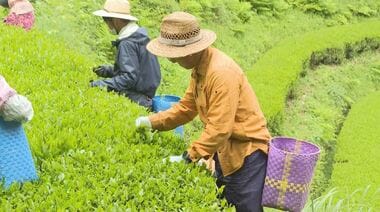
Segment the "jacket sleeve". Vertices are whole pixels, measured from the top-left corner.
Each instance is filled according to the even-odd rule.
[[[113,65],[103,65],[103,70],[102,77],[113,77],[115,76],[114,67]]]
[[[105,79],[104,81],[109,89],[118,91],[127,90],[133,88],[136,84],[138,80],[139,76],[139,70],[140,68],[138,52],[138,47],[132,43],[127,41],[122,43],[119,45],[117,61],[116,62],[121,74],[115,76],[111,78]]]
[[[202,158],[207,158],[213,154],[230,138],[235,120],[235,117],[238,105],[240,89],[240,85],[238,77],[236,75],[232,76],[223,72],[215,72],[211,78],[209,87],[207,92],[209,95],[209,108],[207,112],[207,122],[204,130],[201,134],[200,138],[191,144],[188,150],[190,157],[194,162]]]
[[[149,116],[153,129],[161,131],[171,130],[192,120],[198,115],[194,98],[193,93],[193,83],[191,82],[189,87],[188,87],[184,96],[179,102],[169,109],[165,111]]]

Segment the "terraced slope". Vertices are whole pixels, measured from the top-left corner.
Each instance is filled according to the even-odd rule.
[[[284,120],[280,130],[281,134],[298,138],[309,140],[319,145],[322,149],[320,160],[316,172],[312,189],[313,196],[317,197],[325,192],[329,187],[329,181],[331,176],[337,141],[337,138],[351,106],[361,98],[369,93],[375,92],[380,90],[380,51],[376,52],[368,52],[349,60],[338,66],[330,65],[322,65],[315,69],[307,69],[305,76],[300,78],[294,85],[291,97],[287,101],[287,105],[284,114]]]
[[[380,148],[380,92],[377,92],[364,98],[354,105],[347,118],[338,139],[337,148],[337,152],[331,181],[332,187],[336,187],[340,194],[335,199],[344,198],[353,193],[353,197],[349,200],[352,210],[360,208],[365,209],[371,208],[375,211],[380,210],[380,165],[379,167],[380,156],[379,152]],[[370,189],[364,197],[363,192],[368,185]],[[359,193],[354,194],[355,190]]]
[[[277,46],[267,52],[256,64],[253,71],[248,73],[248,77],[258,96],[263,110],[269,122],[273,134],[281,134],[285,132],[289,136],[297,136],[301,139],[309,139],[322,147],[321,159],[317,169],[316,178],[316,182],[313,186],[314,197],[320,195],[323,190],[327,188],[329,179],[331,174],[331,163],[334,156],[334,151],[335,139],[328,138],[334,138],[336,129],[339,133],[341,120],[340,114],[337,120],[333,119],[336,114],[346,113],[353,101],[345,96],[340,94],[341,89],[336,86],[329,87],[325,92],[329,93],[328,98],[336,98],[337,104],[342,105],[344,110],[335,112],[324,108],[317,108],[304,116],[308,119],[321,119],[318,121],[313,120],[317,125],[329,127],[326,132],[322,126],[314,130],[323,130],[307,135],[293,131],[301,131],[309,126],[303,126],[309,121],[300,119],[293,129],[284,130],[283,115],[287,100],[294,97],[295,91],[293,87],[297,80],[301,77],[307,74],[305,70],[309,68],[314,68],[321,64],[340,64],[344,61],[364,52],[373,50],[372,51],[380,49],[380,21],[374,20],[352,25],[328,28],[312,33],[308,33],[302,36],[289,39],[282,42]],[[358,83],[353,79],[347,79],[348,87],[355,87]],[[304,113],[308,109],[303,110],[302,107],[307,107],[307,103],[304,105],[300,105],[300,109],[299,113]],[[297,117],[297,111],[293,111],[296,113],[291,116]],[[310,85],[314,85],[314,82],[310,82]],[[314,92],[309,89],[308,93]],[[318,101],[328,101],[321,99]],[[367,74],[362,73],[363,77]]]
[[[278,132],[278,127],[281,123],[281,120],[285,105],[286,99],[291,89],[293,83],[295,82],[306,67],[315,66],[322,63],[339,64],[344,58],[348,58],[367,49],[378,49],[380,36],[380,20],[373,20],[355,24],[328,28],[318,31],[295,37],[281,42],[275,47],[270,50],[254,65],[253,70],[247,73],[248,77],[258,96],[260,103],[274,133]]]

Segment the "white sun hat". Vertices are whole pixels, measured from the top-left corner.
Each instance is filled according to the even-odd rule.
[[[94,14],[94,15],[102,17],[106,17],[123,19],[128,20],[135,21],[139,20],[137,18],[131,15],[130,10],[130,5],[128,1],[129,0],[106,0],[102,10],[98,10],[92,13]]]

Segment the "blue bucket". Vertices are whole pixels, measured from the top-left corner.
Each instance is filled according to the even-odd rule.
[[[171,95],[163,95],[159,96],[155,96],[153,99],[153,112],[158,113],[156,112],[164,111],[172,107],[172,105],[177,103],[179,102],[181,98],[177,96]],[[173,130],[175,133],[179,135],[183,138],[184,134],[184,129],[182,125]]]
[[[14,182],[23,182],[38,179],[34,163],[29,146],[27,139],[21,124],[17,122],[7,122],[0,118],[0,176],[4,181],[4,185],[6,188]]]

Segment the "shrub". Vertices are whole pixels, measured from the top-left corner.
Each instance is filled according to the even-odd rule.
[[[163,158],[173,154],[180,154],[187,147],[186,142],[173,137],[171,133],[153,134],[142,134],[135,132],[134,121],[137,116],[147,114],[145,110],[124,97],[94,88],[89,88],[89,80],[96,77],[89,70],[96,62],[67,48],[66,44],[34,30],[28,32],[10,27],[0,26],[0,41],[2,45],[2,54],[6,56],[0,58],[0,71],[18,92],[27,96],[33,104],[35,111],[35,118],[25,126],[40,178],[38,182],[19,185],[15,184],[8,190],[2,190],[0,194],[0,210],[92,210],[96,209],[111,210],[141,209],[170,211],[175,210],[187,210],[191,211],[203,209],[218,210],[225,203],[218,201],[214,180],[204,168],[163,162]]]
[[[333,172],[331,180],[332,187],[337,187],[341,192],[334,198],[336,201],[345,196],[345,194],[355,192],[355,188],[360,188],[368,186],[380,191],[380,170],[378,164],[380,157],[377,152],[380,148],[378,140],[380,134],[379,130],[380,122],[380,92],[369,94],[369,95],[361,99],[358,103],[354,104],[346,120],[338,138],[337,147],[337,154],[336,154]],[[360,195],[351,198],[351,204],[364,205],[365,201],[361,200]],[[378,199],[374,199],[366,203],[373,206],[372,210],[380,209],[380,205]],[[380,70],[380,65],[377,69]]]
[[[308,33],[304,35],[282,41],[279,45],[268,51],[254,66],[254,70],[247,73],[249,80],[257,94],[263,110],[269,122],[272,132],[276,133],[276,130],[280,124],[283,111],[285,106],[285,102],[292,84],[296,81],[302,71],[311,64],[318,63],[319,60],[316,52],[323,52],[326,48],[343,49],[353,43],[364,40],[367,38],[380,38],[380,21],[368,21],[357,24],[327,28],[319,31]],[[344,52],[349,52],[354,48],[350,47],[343,51],[333,51],[340,52],[342,57],[349,54]]]
[[[110,42],[113,38],[108,31],[108,30],[102,19],[93,15],[92,12],[101,8],[104,2],[103,0],[82,1],[68,0],[64,2],[57,0],[40,0],[33,3],[36,10],[36,28],[43,31],[52,36],[58,37],[60,39],[69,44],[70,47],[74,47],[75,51],[79,51],[83,54],[85,54],[104,62],[113,57],[112,52],[110,49]]]
[[[311,188],[312,197],[318,197],[330,186],[330,182],[336,150],[337,140],[347,115],[351,108],[361,97],[380,89],[379,83],[380,77],[378,71],[380,56],[377,52],[371,51],[344,62],[338,66],[334,65],[323,65],[313,69],[309,69],[305,70],[305,76],[300,77],[292,88],[292,98],[287,99],[287,105],[284,114],[284,119],[280,131],[282,135],[305,139],[317,144],[322,148],[320,159],[316,171],[314,181]]]
[[[376,190],[376,188],[369,186],[363,188],[357,189],[353,193],[345,192],[342,194],[343,191],[336,188],[331,189],[331,190],[322,196],[312,201],[309,201],[303,210],[303,211],[307,212],[322,211],[375,211],[380,208],[378,208],[371,203],[376,203],[380,196],[380,189]],[[341,195],[338,201],[336,199],[340,193]]]

